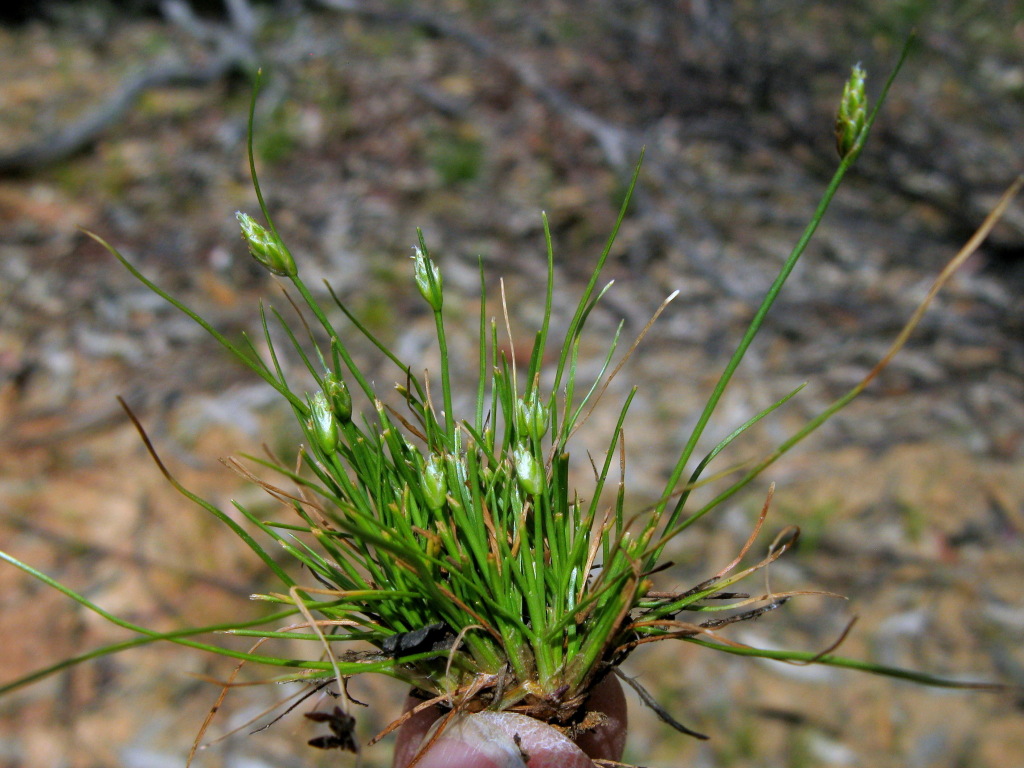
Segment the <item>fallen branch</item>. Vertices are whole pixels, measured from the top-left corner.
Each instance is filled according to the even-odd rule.
[[[102,103],[77,120],[12,151],[0,152],[0,174],[22,174],[63,161],[91,147],[113,125],[121,121],[142,95],[149,90],[171,86],[202,86],[215,81],[237,69],[250,70],[255,60],[252,40],[256,27],[254,18],[246,0],[232,0],[228,3],[230,22],[226,25],[216,25],[199,20],[183,0],[167,0],[161,7],[166,17],[191,35],[213,46],[216,50],[205,63],[199,65],[176,62],[149,66],[123,83],[120,88]]]
[[[417,11],[397,10],[353,0],[316,0],[318,5],[331,10],[348,13],[376,22],[392,24],[399,23],[418,27],[432,34],[454,40],[464,45],[477,54],[495,61],[512,73],[519,83],[555,112],[568,120],[586,133],[597,143],[609,164],[619,170],[630,168],[643,142],[635,132],[609,122],[574,102],[563,92],[547,83],[537,71],[522,60],[509,54],[501,47],[485,37],[462,27],[442,17]]]

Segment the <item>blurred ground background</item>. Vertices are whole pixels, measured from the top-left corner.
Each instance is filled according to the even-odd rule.
[[[1024,135],[1024,5],[1015,1],[853,2],[554,0],[436,0],[372,5],[354,0],[154,4],[31,3],[0,26],[0,547],[74,587],[114,613],[160,630],[258,614],[246,597],[266,584],[255,557],[163,481],[113,398],[120,393],[139,414],[173,472],[188,486],[218,504],[261,499],[216,461],[267,443],[286,453],[297,439],[272,394],[224,357],[201,331],[144,289],[77,228],[96,231],[230,335],[257,328],[257,297],[284,304],[273,280],[252,265],[237,234],[234,210],[257,211],[243,156],[249,70],[262,64],[268,76],[257,114],[257,150],[268,200],[311,285],[324,278],[408,359],[430,365],[432,324],[410,282],[410,249],[419,225],[443,265],[451,319],[466,331],[453,356],[470,371],[478,256],[494,292],[502,275],[524,346],[537,321],[543,273],[542,208],[553,221],[560,284],[572,303],[603,243],[639,147],[648,148],[639,194],[605,274],[617,282],[593,324],[590,371],[619,319],[633,337],[669,291],[682,291],[609,395],[641,385],[627,434],[632,504],[639,509],[657,494],[713,381],[836,165],[830,128],[835,103],[851,64],[862,61],[874,94],[914,23],[921,37],[861,160],[736,378],[707,440],[718,438],[803,380],[806,392],[736,449],[735,460],[758,456],[858,380],[878,359],[937,273],[1018,172]],[[683,588],[719,570],[743,544],[771,479],[779,485],[761,548],[786,523],[804,527],[802,549],[772,568],[772,586],[842,592],[849,602],[807,597],[730,635],[764,647],[825,648],[854,614],[860,617],[841,653],[943,674],[1024,684],[1024,301],[1024,214],[1019,204],[936,303],[908,347],[865,396],[776,466],[746,495],[689,531],[675,546],[662,588]],[[676,643],[637,653],[628,666],[680,720],[713,736],[701,744],[663,727],[634,700],[628,760],[646,766],[1024,766],[1024,701],[1013,695],[939,692],[847,672],[752,662]],[[233,663],[186,649],[163,646],[135,650],[69,671],[0,700],[0,767],[181,766],[206,712]],[[0,684],[58,659],[128,636],[43,585],[5,566],[0,569]],[[317,729],[295,713],[258,735],[239,734],[201,753],[197,765],[242,767],[355,764],[304,746]],[[358,680],[352,693],[374,705],[359,721],[364,741],[397,713],[403,690],[386,682]],[[288,692],[266,685],[232,692],[210,734],[238,726]],[[394,374],[367,351],[363,359],[381,384]],[[388,743],[366,752],[367,767],[388,764]]]

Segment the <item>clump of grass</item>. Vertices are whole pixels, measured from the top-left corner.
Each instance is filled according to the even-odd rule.
[[[695,457],[696,447],[733,374],[865,141],[895,72],[871,112],[867,110],[863,71],[856,67],[843,93],[836,132],[840,164],[809,224],[776,278],[708,399],[657,503],[640,514],[626,515],[623,430],[635,387],[618,407],[618,417],[592,467],[594,483],[582,493],[569,485],[573,438],[651,325],[620,356],[620,324],[596,379],[582,379],[577,363],[587,320],[609,287],[599,280],[638,178],[638,164],[614,225],[562,339],[551,339],[555,255],[546,219],[547,278],[543,315],[524,370],[503,349],[503,324],[489,320],[482,269],[476,395],[471,413],[455,414],[452,381],[468,375],[449,368],[443,275],[420,233],[412,263],[414,282],[434,317],[441,368],[434,378],[420,377],[330,292],[332,306],[393,365],[403,408],[389,407],[354,361],[346,341],[352,330],[338,328],[310,290],[266,208],[252,158],[252,112],[249,151],[254,185],[267,226],[240,212],[239,223],[253,257],[289,284],[298,324],[273,309],[259,308],[265,356],[249,338],[234,344],[201,317],[157,286],[94,234],[139,280],[191,317],[287,401],[306,438],[295,462],[246,457],[275,478],[269,482],[238,461],[228,463],[278,500],[283,514],[267,519],[236,503],[248,526],[179,485],[142,434],[162,471],[180,491],[228,525],[280,580],[281,590],[255,597],[279,608],[258,621],[157,633],[120,619],[8,554],[0,556],[141,637],[61,662],[1,687],[7,692],[75,663],[155,640],[166,640],[257,663],[289,668],[287,679],[334,681],[343,694],[347,677],[373,671],[404,680],[453,713],[486,709],[518,711],[560,726],[585,727],[588,693],[639,646],[675,638],[734,654],[847,667],[934,685],[966,687],[962,683],[839,657],[832,652],[765,651],[728,641],[719,630],[781,606],[794,595],[736,593],[736,583],[782,556],[796,541],[796,528],[784,529],[761,561],[743,563],[769,511],[771,489],[750,539],[729,566],[682,593],[658,591],[654,579],[670,541],[756,479],[771,464],[856,396],[896,353],[924,309],[923,304],[883,360],[854,388],[765,457],[700,506],[691,507],[691,494],[715,459],[743,432],[795,396],[799,388],[735,429],[706,455]],[[302,382],[288,379],[274,340],[272,325],[278,326],[309,375]],[[309,659],[258,654],[263,643],[281,638],[310,640]],[[217,630],[260,639],[250,652],[233,651],[193,638]],[[1007,196],[938,280],[932,294],[980,242],[1010,200]],[[266,552],[265,541],[281,547],[316,580],[302,583]],[[344,734],[319,746],[356,747]],[[342,650],[355,641],[373,650]]]

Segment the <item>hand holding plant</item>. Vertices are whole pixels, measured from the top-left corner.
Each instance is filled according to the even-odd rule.
[[[619,673],[620,664],[643,644],[677,639],[738,655],[855,668],[932,685],[990,688],[839,657],[832,648],[815,652],[759,650],[729,639],[719,630],[780,607],[799,593],[738,593],[736,583],[777,560],[796,543],[796,528],[783,529],[760,561],[745,563],[770,509],[771,487],[754,531],[734,560],[688,590],[660,591],[655,580],[670,541],[742,489],[863,390],[899,349],[934,292],[979,244],[1010,201],[1015,185],[949,267],[888,353],[859,384],[743,473],[705,478],[707,468],[737,437],[798,394],[798,389],[744,422],[699,460],[694,454],[721,397],[852,163],[860,153],[893,77],[868,112],[864,72],[856,67],[844,92],[835,128],[841,162],[806,230],[786,261],[708,399],[656,503],[639,514],[627,514],[625,479],[625,421],[636,390],[625,397],[603,449],[590,460],[594,483],[582,491],[569,485],[574,437],[674,293],[616,363],[620,337],[616,331],[597,377],[584,380],[579,367],[581,343],[591,312],[611,286],[598,284],[641,170],[638,164],[611,233],[561,338],[552,341],[555,247],[544,219],[547,271],[543,316],[523,368],[517,365],[507,308],[501,301],[502,325],[490,317],[482,269],[475,396],[470,414],[456,414],[453,380],[466,381],[466,372],[450,371],[443,274],[420,233],[413,252],[413,279],[434,320],[441,367],[436,378],[420,375],[368,329],[328,285],[329,304],[316,298],[266,210],[252,155],[252,112],[249,151],[252,178],[267,226],[239,212],[242,234],[255,260],[287,281],[294,317],[261,305],[262,347],[248,337],[235,343],[154,283],[94,234],[141,281],[192,318],[287,401],[305,437],[295,461],[251,456],[228,464],[266,490],[281,506],[273,518],[235,504],[246,524],[180,486],[144,437],[162,472],[182,493],[230,527],[280,581],[280,590],[254,597],[278,608],[257,622],[156,633],[117,618],[7,553],[0,556],[141,638],[64,661],[2,687],[8,691],[78,662],[158,638],[292,671],[275,680],[303,680],[338,697],[335,714],[319,711],[312,719],[332,730],[309,741],[316,747],[358,750],[346,679],[370,671],[406,681],[415,691],[405,714],[370,742],[400,728],[396,766],[449,766],[590,764],[573,742],[591,757],[611,765],[621,757],[626,715],[619,680],[628,683],[669,725],[698,738],[708,738],[671,718],[637,683]],[[390,404],[355,362],[347,341],[355,329],[394,365],[399,404]],[[215,630],[258,639],[243,653],[192,638]],[[275,324],[309,375],[301,382],[290,379],[275,337]],[[282,639],[308,641],[308,658],[269,655],[262,647]],[[724,477],[731,478],[704,503],[692,505],[693,490]],[[285,568],[265,548],[266,541],[284,550],[302,569]]]

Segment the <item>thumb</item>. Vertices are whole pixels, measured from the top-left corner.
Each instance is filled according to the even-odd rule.
[[[594,764],[578,746],[557,730],[535,719],[522,714],[489,712],[485,711],[460,718],[448,726],[417,764],[417,768],[527,768],[593,768]]]
[[[595,768],[591,758],[620,759],[625,738],[625,703],[621,688],[616,680],[610,678],[598,686],[587,705],[588,709],[602,711],[606,717],[604,723],[581,737],[579,746],[555,728],[535,719],[518,713],[486,711],[463,716],[450,723],[416,763],[416,768]],[[434,733],[429,723],[439,713],[427,711],[414,716],[400,731],[394,759],[394,768],[405,768]]]

